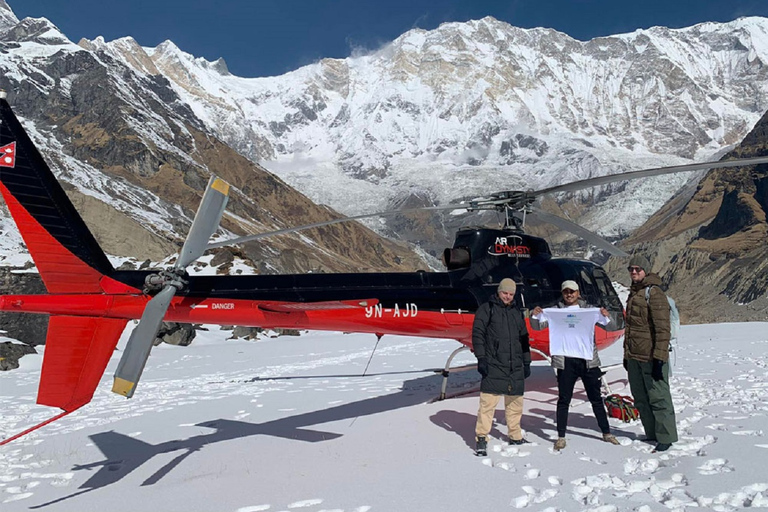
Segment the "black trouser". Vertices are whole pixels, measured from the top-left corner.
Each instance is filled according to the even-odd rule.
[[[610,427],[601,394],[601,369],[598,367],[587,369],[587,360],[575,358],[565,357],[564,370],[557,370],[558,390],[559,394],[557,404],[557,429],[559,437],[565,437],[569,408],[576,380],[581,379],[600,429],[603,434],[610,433]]]

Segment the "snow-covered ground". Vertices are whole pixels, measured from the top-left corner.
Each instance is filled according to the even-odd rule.
[[[455,341],[384,336],[373,356],[365,378],[361,376],[376,341],[372,335],[309,332],[298,337],[265,338],[258,341],[224,340],[226,334],[214,327],[188,347],[156,346],[135,397],[129,401],[108,391],[119,353],[113,359],[91,405],[0,449],[0,509],[4,512],[25,510],[74,511],[326,511],[565,510],[731,510],[768,506],[768,474],[764,468],[768,450],[768,323],[687,326],[682,329],[672,383],[681,440],[667,453],[652,454],[652,446],[640,441],[641,425],[610,420],[622,446],[603,443],[582,390],[574,397],[567,448],[558,454],[552,450],[556,387],[551,369],[536,365],[527,386],[523,426],[532,444],[517,448],[506,445],[502,410],[498,411],[487,458],[473,454],[477,393],[430,404],[440,390],[441,377],[428,370],[442,366]],[[0,373],[0,439],[54,415],[55,411],[33,405],[42,357],[33,355],[22,358],[22,369]],[[451,374],[449,392],[471,391],[479,382],[473,370]],[[611,370],[607,377],[614,392],[627,393],[624,370]],[[621,348],[615,345],[603,352],[603,364],[620,362]],[[454,361],[455,366],[474,361],[466,351]]]

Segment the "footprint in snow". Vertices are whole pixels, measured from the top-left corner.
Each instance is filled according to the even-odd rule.
[[[8,503],[25,499],[31,497],[34,493],[23,493],[19,491],[15,495],[14,493],[17,488],[9,488],[4,491],[12,495],[12,496],[4,500],[3,499],[3,503]]]
[[[542,503],[553,498],[558,494],[558,490],[550,488],[537,491],[533,486],[523,486],[522,489],[527,494],[514,498],[509,505],[516,508],[524,508],[534,504]]]
[[[292,503],[286,506],[290,509],[297,508],[303,508],[318,505],[324,501],[321,499],[309,499],[307,500],[303,500]]]
[[[540,470],[536,469],[530,469],[526,471],[524,478],[528,480],[537,479],[540,475]]]
[[[763,431],[761,430],[745,430],[741,431],[736,431],[732,432],[733,435],[746,436],[759,436],[759,437],[763,436]]]
[[[702,466],[699,466],[699,473],[703,475],[710,475],[729,472],[733,471],[733,468],[727,464],[728,460],[721,458],[714,459],[707,460]]]
[[[595,459],[588,457],[580,457],[579,459],[583,461],[590,462],[592,462],[599,465],[606,465],[607,463],[608,462],[596,459]]]
[[[550,476],[549,478],[548,476],[548,483],[553,486],[561,486],[563,483],[562,479],[559,477],[554,476]]]
[[[625,461],[624,466],[624,473],[628,475],[633,475],[637,474],[644,475],[649,475],[656,472],[660,468],[660,463],[658,459],[641,460],[636,458],[630,458]]]
[[[503,469],[503,470],[511,472],[516,472],[516,468],[515,467],[512,463],[504,461],[501,461],[497,462],[493,462],[491,463],[492,467]]]
[[[739,490],[732,493],[723,492],[712,498],[701,496],[696,499],[698,506],[716,510],[735,510],[736,507],[750,507],[755,508],[759,507],[763,508],[768,507],[768,484],[764,483],[757,483],[743,487]]]
[[[504,457],[526,457],[532,454],[531,452],[525,451],[516,446],[494,445],[493,449],[494,452],[500,452],[500,455]]]

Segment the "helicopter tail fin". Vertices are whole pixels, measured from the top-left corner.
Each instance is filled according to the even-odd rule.
[[[89,402],[106,368],[108,362],[127,323],[126,319],[120,319],[97,317],[76,317],[51,315],[49,323],[37,400],[38,404],[58,407],[66,411],[72,411]]]
[[[115,270],[71,202],[5,99],[0,97],[0,191],[48,291],[52,293],[93,293],[102,292],[101,279]]]
[[[30,433],[71,413],[90,402],[110,358],[125,327],[127,320],[98,317],[74,317],[51,314],[48,328],[37,403],[62,409],[61,413],[53,417],[1,441],[1,446]]]

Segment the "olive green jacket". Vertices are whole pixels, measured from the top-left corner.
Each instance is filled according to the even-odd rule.
[[[657,274],[647,274],[642,282],[632,284],[630,294],[627,301],[627,313],[624,346],[624,359],[632,359],[643,362],[647,362],[656,359],[668,362],[670,338],[670,319],[669,304],[664,293],[660,288],[661,280]],[[650,307],[645,297],[645,290],[646,286],[652,286],[649,299]]]

